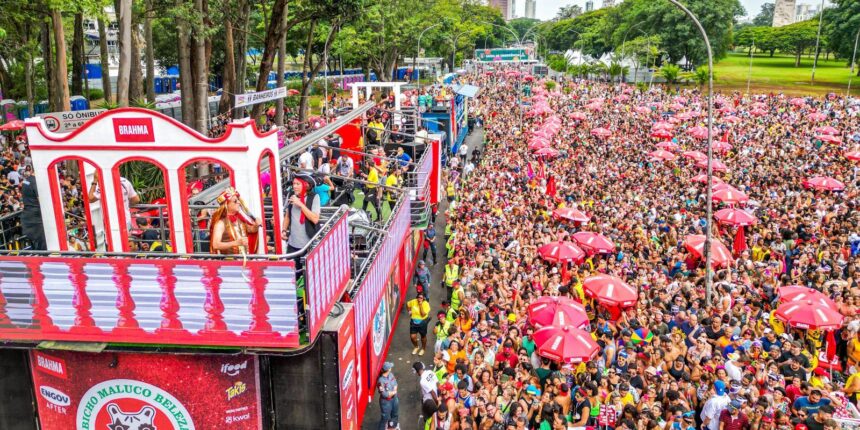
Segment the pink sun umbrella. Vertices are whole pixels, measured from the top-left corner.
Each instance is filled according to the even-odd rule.
[[[661,129],[666,130],[670,130],[670,131],[674,129],[674,125],[672,123],[665,121],[657,121],[659,122],[655,122],[652,126],[652,130],[659,130]]]
[[[638,298],[638,293],[636,288],[632,287],[619,278],[613,276],[600,274],[600,275],[590,276],[583,281],[583,288],[588,296],[593,298],[598,301],[601,305],[607,306],[630,307],[635,305]]]
[[[699,151],[685,151],[681,154],[685,157],[697,161],[707,160],[707,155]]]
[[[575,233],[572,237],[574,241],[582,248],[590,253],[608,254],[616,252],[614,243],[603,235],[598,233],[584,231]]]
[[[724,189],[717,191],[712,194],[712,200],[726,204],[733,205],[745,202],[749,200],[749,197],[741,192],[733,188],[728,189]]]
[[[715,183],[712,187],[712,191],[714,192],[727,189],[732,189],[736,190],[737,189],[732,186],[724,182],[718,182],[720,183]]]
[[[596,343],[589,332],[570,326],[563,327],[552,325],[538,329],[534,332],[532,338],[536,345],[536,350],[539,355],[548,359],[567,364],[589,361],[595,357],[600,350],[600,346]]]
[[[587,117],[585,113],[577,111],[578,112],[573,112],[570,116],[570,118],[574,120],[583,121],[587,119]]]
[[[831,135],[816,135],[815,138],[816,139],[823,142],[836,143],[841,143],[841,138],[837,136]]]
[[[712,238],[710,242],[711,265],[714,267],[721,267],[730,265],[733,260],[731,253],[726,246],[716,239]],[[687,250],[700,258],[704,259],[704,243],[706,239],[704,235],[687,235],[684,241],[684,245]]]
[[[661,149],[659,150],[652,151],[647,154],[651,159],[654,159],[660,161],[672,161],[676,159],[676,156],[672,153]]]
[[[796,107],[806,106],[806,101],[802,98],[793,98],[790,100],[790,104]]]
[[[712,171],[719,172],[725,172],[728,170],[725,164],[718,160],[711,160],[711,167]],[[707,169],[707,159],[703,160],[699,160],[695,165],[700,168]]]
[[[844,155],[846,159],[853,161],[860,161],[860,151],[850,151],[845,153]]]
[[[602,138],[608,137],[613,134],[612,133],[611,131],[605,128],[601,127],[591,130],[591,134],[594,136]]]
[[[715,151],[722,152],[726,152],[732,149],[733,147],[730,143],[721,141],[716,141],[718,142],[712,142],[711,148]]]
[[[585,252],[573,242],[567,241],[562,242],[552,242],[538,248],[538,254],[544,259],[552,263],[563,262],[573,262],[580,263],[585,257]]]
[[[691,179],[691,181],[700,183],[704,183],[703,184],[708,182],[707,178],[707,174],[703,173],[695,176]],[[716,176],[712,176],[712,181],[716,184],[720,184],[724,183],[723,180]]]
[[[735,110],[733,107],[729,106],[725,106],[719,109],[718,108],[718,112],[724,114],[731,114],[735,112]]]
[[[818,134],[825,135],[838,135],[840,134],[839,130],[831,126],[822,126],[814,129],[814,132]]]
[[[823,121],[827,119],[827,115],[820,112],[813,112],[815,113],[810,113],[806,118],[811,121],[816,122]]]
[[[585,105],[585,109],[591,110],[594,111],[598,111],[602,110],[603,106],[603,105],[595,103],[592,103]]]
[[[722,122],[729,124],[736,124],[742,121],[741,120],[740,118],[736,116],[727,116],[722,119]]]
[[[575,327],[584,329],[589,325],[589,321],[585,307],[581,304],[567,297],[555,296],[543,296],[538,298],[527,307],[527,313],[529,322],[533,325],[539,328],[551,325],[558,325],[563,326],[570,325]]]
[[[673,142],[669,141],[665,141],[657,144],[655,145],[659,148],[668,151],[674,151],[680,149],[679,145]]]
[[[653,111],[649,108],[644,106],[638,106],[635,108],[635,112],[641,114],[648,114],[652,112]]]
[[[721,224],[736,226],[749,226],[757,223],[757,218],[753,215],[741,209],[733,208],[726,208],[718,211],[713,215]]]
[[[766,115],[767,113],[765,110],[761,109],[754,109],[750,111],[750,114],[755,117],[760,117]]]
[[[557,157],[560,153],[556,150],[552,148],[546,147],[538,149],[534,153],[535,155],[547,157],[552,158]]]
[[[814,177],[805,181],[804,185],[811,188],[822,191],[840,191],[844,189],[845,185],[841,182],[833,178],[824,176],[817,176],[819,177]]]
[[[669,131],[664,129],[658,129],[653,131],[652,131],[650,135],[652,138],[667,139],[672,138],[673,134]]]
[[[553,211],[553,217],[559,219],[563,219],[579,223],[585,223],[589,221],[590,217],[584,213],[576,209],[572,208],[561,208]]]

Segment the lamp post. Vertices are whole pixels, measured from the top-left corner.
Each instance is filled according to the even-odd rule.
[[[855,37],[855,42],[852,57],[850,73],[847,90],[846,97],[850,96],[851,83],[854,75],[857,49],[858,47],[858,41],[860,41],[860,29],[859,27]]]
[[[814,53],[814,59],[811,76],[811,84],[814,84],[817,61],[819,53],[819,49],[820,37],[823,23],[824,3],[825,0],[821,0],[821,4],[819,10],[819,23],[817,32],[816,43]]]
[[[421,39],[426,31],[427,31],[442,24],[442,22],[437,23],[426,27],[420,34],[417,43],[417,49],[416,56],[413,60],[413,66],[417,73],[418,85],[419,95],[421,92],[420,70],[417,66],[417,59],[420,54],[420,49]]]
[[[749,95],[750,91],[751,75],[753,62],[755,45],[755,40],[753,37],[752,45],[750,51],[750,57],[748,73],[747,90],[747,95]]]
[[[622,63],[624,59],[626,39],[629,33],[629,31],[645,23],[645,21],[641,21],[629,27],[625,32],[622,43],[621,50],[621,56],[618,64],[622,67],[622,72],[619,77],[619,84],[622,82],[624,73],[623,72],[623,63]]]
[[[713,173],[712,164],[712,139],[713,117],[713,54],[709,39],[705,30],[694,14],[687,8],[676,0],[667,0],[671,3],[683,11],[694,23],[703,37],[706,46],[708,58],[708,88],[707,155],[707,164],[706,217],[706,231],[703,251],[705,256],[705,272],[706,304],[710,307],[712,300],[712,275],[711,264],[712,258],[710,245],[711,245],[712,201],[712,177]]]

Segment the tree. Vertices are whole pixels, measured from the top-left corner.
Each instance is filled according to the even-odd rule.
[[[795,67],[799,67],[802,54],[806,50],[814,46],[816,41],[818,24],[817,19],[812,19],[777,28],[775,32],[778,42],[780,50],[788,53],[792,53],[795,57]]]
[[[829,41],[828,47],[842,58],[846,58],[850,62],[854,52],[854,46],[860,27],[860,1],[852,0],[834,0],[836,6],[825,11],[826,15],[824,18],[827,28],[827,38]],[[860,77],[860,68],[856,68],[858,75]]]
[[[54,82],[54,94],[55,100],[54,104],[59,111],[67,111],[71,110],[68,80],[68,64],[66,50],[65,35],[60,7],[56,6],[50,10],[50,15],[54,37],[54,43],[56,48]]]
[[[129,91],[131,75],[132,51],[132,0],[116,0],[119,29],[118,43],[119,51],[119,65],[117,81],[117,102],[119,106],[129,106]]]
[[[775,4],[773,3],[764,3],[761,7],[759,14],[751,21],[754,26],[765,26],[770,27],[773,23]]]
[[[623,57],[632,59],[634,66],[634,76],[637,76],[640,66],[644,65],[647,67],[654,63],[660,54],[659,47],[661,43],[660,36],[656,35],[650,36],[642,36],[629,40],[621,47],[616,48],[615,53],[620,58],[623,53]]]
[[[525,38],[526,34],[542,21],[537,19],[527,18],[516,18],[508,22],[508,26],[513,29],[519,38]]]
[[[675,84],[678,80],[681,72],[680,67],[674,64],[666,64],[659,69],[659,75],[666,80],[667,84],[671,85]]]
[[[582,14],[582,9],[579,5],[573,4],[572,5],[564,6],[560,8],[555,18],[557,20],[561,20],[574,18]]]
[[[682,74],[683,78],[694,82],[701,88],[708,83],[709,79],[708,66],[700,66],[693,71]],[[714,75],[714,79],[716,79],[716,75]]]

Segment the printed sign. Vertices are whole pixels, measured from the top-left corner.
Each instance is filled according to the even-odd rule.
[[[258,367],[255,356],[223,356],[116,353],[85,353],[69,351],[33,352],[31,358],[41,428],[45,430],[193,430],[223,428],[246,430],[262,428],[262,417],[260,408]],[[40,356],[44,363],[63,363],[63,372],[68,378],[59,378],[56,373],[45,372],[40,364]]]
[[[112,118],[116,142],[155,142],[152,118]]]
[[[104,109],[93,109],[91,110],[70,111],[62,112],[56,112],[37,114],[36,116],[44,118],[47,127],[49,131],[59,133],[67,133],[79,128],[85,123],[91,119],[107,111]]]
[[[338,331],[338,349],[341,357],[338,362],[340,374],[340,391],[341,429],[346,430],[353,430],[358,428],[357,407],[357,371],[353,307],[348,305],[343,322]]]
[[[286,97],[287,93],[287,87],[280,87],[270,90],[240,94],[236,94],[235,108],[262,103]]]

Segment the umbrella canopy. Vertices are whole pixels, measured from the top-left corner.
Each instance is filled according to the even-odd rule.
[[[586,105],[585,104],[585,108],[589,110],[598,111],[602,110],[603,106],[602,104],[596,103],[591,103]]]
[[[557,157],[560,153],[556,150],[552,148],[546,147],[542,148],[541,148],[534,152],[535,155],[543,156],[548,157]]]
[[[676,156],[672,153],[665,150],[660,149],[658,150],[652,151],[647,154],[650,158],[661,161],[672,161],[676,159]]]
[[[642,343],[650,343],[653,339],[654,335],[649,329],[640,327],[634,330],[630,337],[631,341],[634,345]]]
[[[590,131],[593,136],[604,138],[609,136],[613,133],[611,131],[607,129],[602,127],[598,127]]]
[[[572,208],[561,208],[553,211],[553,216],[558,219],[563,219],[567,220],[582,223],[587,223],[591,218],[584,213],[576,209]]]
[[[582,231],[574,234],[573,239],[580,247],[593,254],[598,253],[608,254],[615,252],[615,245],[607,238],[601,234],[587,231]]]
[[[539,255],[544,259],[550,262],[566,262],[571,261],[579,263],[585,258],[585,252],[573,242],[564,241],[562,242],[552,242],[538,248]]]
[[[25,125],[23,120],[17,120],[17,119],[9,122],[0,126],[0,131],[12,131],[19,130],[23,129]]]
[[[681,154],[685,157],[697,161],[707,160],[707,155],[699,151],[685,151]]]
[[[658,129],[651,132],[650,136],[654,138],[667,139],[672,138],[673,134],[668,130],[664,129]]]
[[[831,135],[816,135],[814,138],[823,142],[836,143],[841,143],[841,138],[837,136]]]
[[[712,142],[711,148],[715,151],[722,152],[726,152],[732,149],[733,147],[730,143],[721,141],[716,141],[718,142]]]
[[[668,130],[672,130],[674,129],[674,125],[672,123],[664,121],[658,121],[652,125],[652,130],[661,130],[659,129]]]
[[[767,111],[760,109],[757,108],[750,111],[750,114],[755,117],[759,117],[763,116],[767,114]]]
[[[792,285],[794,286],[783,286],[778,289],[778,294],[782,302],[800,301],[802,302],[811,301],[823,304],[833,309],[837,308],[836,304],[830,297],[815,289],[803,286]]]
[[[661,142],[656,145],[659,148],[668,151],[672,151],[680,149],[679,145],[673,142],[669,141],[664,141],[666,142]]]
[[[806,186],[817,190],[828,191],[840,191],[844,189],[845,185],[841,182],[833,178],[820,176],[818,177],[814,177],[804,182]]]
[[[549,147],[550,145],[549,141],[545,139],[535,138],[537,139],[533,139],[529,142],[528,147],[531,150],[536,151],[540,149]]]
[[[653,111],[649,108],[645,106],[638,106],[635,108],[635,112],[641,114],[648,114],[652,112]]]
[[[819,112],[810,113],[807,117],[808,120],[817,122],[819,121],[823,121],[827,119],[827,115]]]
[[[704,174],[695,175],[691,180],[692,182],[707,183],[708,181],[707,174],[702,173]],[[723,180],[718,177],[714,176],[712,176],[712,182],[715,184],[720,184],[724,183]]]
[[[733,259],[730,250],[718,240],[712,238],[710,243],[711,253],[711,263],[713,267],[718,267],[727,266],[732,263]],[[687,250],[700,258],[704,259],[704,249],[705,235],[687,235],[684,241],[684,245]]]
[[[712,200],[726,204],[733,205],[745,202],[749,200],[748,196],[736,189],[732,188],[722,189],[717,191],[712,194]]]
[[[562,326],[571,326],[584,329],[589,325],[589,319],[585,307],[581,304],[567,297],[551,296],[541,296],[527,307],[529,322],[538,328],[553,325]]]
[[[638,294],[636,289],[630,286],[620,279],[612,276],[600,274],[586,278],[583,283],[583,287],[586,294],[605,306],[631,307],[635,305],[638,298]]]
[[[727,116],[722,119],[722,122],[729,124],[736,124],[742,121],[741,120],[740,118],[736,116]]]
[[[721,172],[727,172],[727,166],[719,160],[711,160],[711,167],[712,171]],[[697,161],[696,166],[707,170],[707,159]]]
[[[735,208],[726,208],[716,212],[714,216],[719,222],[726,225],[739,226],[747,226],[757,224],[757,218],[753,215],[743,210]]]
[[[714,192],[722,190],[733,190],[738,191],[737,189],[730,185],[724,182],[719,182],[721,183],[716,183],[712,185],[712,192]]]
[[[598,352],[600,348],[589,332],[570,326],[558,326],[552,325],[536,330],[532,337],[537,347],[538,355],[563,363],[579,363],[593,359]]]
[[[802,98],[793,98],[789,101],[792,105],[797,107],[804,106],[806,105],[806,101]]]
[[[706,139],[708,134],[708,128],[701,126],[695,126],[687,130],[688,134],[697,139]],[[716,129],[712,130],[712,135],[718,134]]]
[[[586,120],[587,118],[586,114],[582,112],[576,111],[578,112],[573,112],[570,116],[571,119],[581,121]]]
[[[860,151],[849,151],[844,154],[845,158],[852,161],[860,161]]]
[[[775,312],[775,316],[789,325],[794,328],[804,329],[833,330],[841,328],[844,316],[832,308],[810,300],[805,301],[793,301],[787,302],[779,306]]]
[[[839,130],[831,126],[821,126],[823,127],[818,127],[814,129],[814,132],[818,134],[825,135],[836,135],[840,134]]]
[[[733,107],[729,106],[725,106],[718,109],[719,114],[720,113],[725,114],[731,114],[735,112],[735,110]]]
[[[526,75],[522,78],[526,81],[529,82],[534,81],[534,76],[530,75]]]

